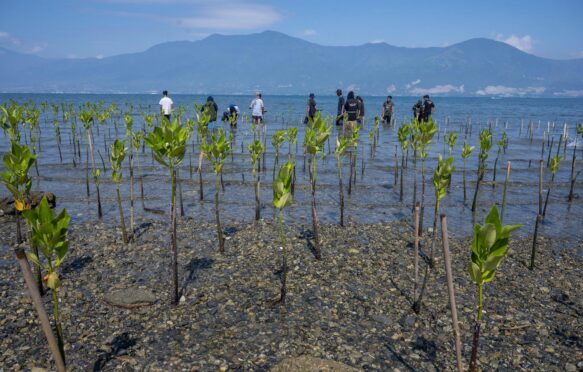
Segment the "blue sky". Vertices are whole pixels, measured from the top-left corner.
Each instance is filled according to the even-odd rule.
[[[16,1],[3,1],[0,5],[0,47],[47,57],[79,58],[84,57],[100,57],[145,50],[151,46],[166,41],[202,39],[212,33],[237,34],[274,30],[324,45],[355,45],[370,42],[380,42],[409,47],[445,46],[476,37],[485,37],[506,42],[532,54],[555,59],[583,58],[583,0],[535,1],[509,0],[473,1],[380,0],[364,1],[295,0],[291,1],[195,0],[20,0]]]

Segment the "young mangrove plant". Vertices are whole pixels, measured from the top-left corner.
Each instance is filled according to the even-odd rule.
[[[119,185],[122,179],[122,163],[126,156],[128,148],[125,145],[125,141],[119,140],[117,138],[111,146],[110,157],[110,164],[112,172],[112,180],[115,182],[117,202],[120,215],[120,223],[122,231],[122,235],[124,244],[128,244],[129,240],[126,228],[123,210],[122,201],[120,193]]]
[[[437,127],[433,119],[429,117],[429,120],[425,121],[421,121],[418,126],[419,146],[421,161],[422,190],[421,197],[420,227],[420,235],[423,230],[423,225],[425,202],[425,184],[426,186],[424,164],[427,157],[427,153],[431,145],[434,136],[437,132]]]
[[[124,116],[126,139],[130,144],[128,156],[130,181],[129,183],[130,189],[130,230],[133,235],[134,229],[134,178],[133,163],[134,149],[137,151],[139,148],[139,137],[134,137],[133,128],[133,117],[131,112],[126,112]]]
[[[329,124],[329,120],[322,118],[321,114],[319,111],[310,122],[308,127],[305,130],[305,137],[304,141],[306,148],[306,152],[309,156],[308,163],[311,195],[312,197],[311,205],[313,228],[315,255],[316,259],[321,260],[321,243],[319,235],[319,225],[316,207],[316,191],[317,169],[317,157],[323,151],[323,147],[331,132],[331,124]]]
[[[199,115],[199,110],[197,106],[195,106],[195,110],[197,118],[197,138],[200,144],[201,144],[200,149],[198,166],[199,184],[199,199],[201,202],[204,198],[203,183],[202,168],[204,153],[202,146],[206,142],[208,131],[208,127],[210,120],[210,115],[206,109],[201,113]]]
[[[448,147],[448,155],[451,156],[452,156],[453,148],[454,150],[457,140],[458,136],[457,133],[453,132],[449,132],[447,136],[446,135],[446,140]]]
[[[272,178],[275,179],[275,173],[279,160],[279,150],[281,146],[285,141],[286,135],[286,131],[284,130],[276,130],[276,131],[272,137],[272,138],[271,142],[275,152],[273,171]]]
[[[293,196],[294,195],[296,178],[296,166],[295,168],[296,161],[297,145],[297,141],[298,127],[289,127],[287,130],[287,138],[289,146],[288,151],[288,161],[294,164],[293,174],[292,181],[292,186],[291,190]]]
[[[89,149],[89,153],[91,158],[92,166],[92,173],[94,184],[96,188],[98,215],[99,219],[103,216],[100,195],[99,183],[100,171],[95,162],[93,147],[93,139],[91,126],[92,126],[94,119],[93,111],[89,110],[84,110],[79,113],[79,119],[83,124],[86,131]],[[87,167],[89,166],[87,163]]]
[[[59,349],[64,361],[65,359],[64,346],[64,336],[60,320],[59,311],[58,289],[60,285],[58,270],[64,259],[67,253],[69,245],[67,234],[70,218],[65,208],[56,217],[44,196],[38,206],[34,209],[30,209],[23,212],[23,216],[27,221],[31,228],[31,232],[32,244],[38,248],[46,260],[42,263],[37,253],[31,253],[27,254],[28,259],[38,268],[46,272],[43,280],[46,285],[52,292],[52,298],[54,322]]]
[[[2,113],[2,116],[0,116],[0,125],[8,138],[12,142],[20,143],[20,134],[19,125],[23,119],[23,115],[24,107],[13,103],[9,105],[0,105],[0,109]]]
[[[416,313],[420,313],[423,297],[429,277],[431,269],[434,265],[434,253],[437,234],[437,221],[440,209],[440,205],[441,201],[446,195],[450,177],[455,168],[453,165],[454,158],[443,159],[440,153],[438,157],[438,163],[434,172],[433,178],[433,182],[435,193],[435,201],[433,227],[433,235],[429,253],[429,260],[426,266],[423,283],[420,292],[419,296],[414,303],[413,308]]]
[[[506,132],[503,132],[501,139],[497,142],[497,152],[494,164],[493,175],[492,187],[496,187],[496,184],[497,164],[502,150],[506,148],[508,140],[507,141],[507,136]]]
[[[291,193],[291,186],[293,175],[294,164],[288,161],[286,164],[280,167],[277,177],[274,181],[273,186],[273,206],[278,209],[278,216],[280,232],[282,255],[281,283],[280,298],[275,302],[285,306],[287,287],[286,285],[288,268],[287,263],[287,250],[283,225],[283,209],[291,204],[293,200],[293,197]]]
[[[477,224],[474,227],[474,231],[471,252],[471,259],[468,270],[471,279],[477,286],[478,295],[477,302],[477,311],[474,329],[470,367],[470,371],[476,371],[477,367],[477,355],[483,309],[483,286],[494,278],[497,269],[502,261],[507,256],[510,234],[511,232],[521,227],[523,225],[502,225],[496,205],[494,203],[483,225]]]
[[[486,161],[488,157],[488,152],[492,146],[492,133],[487,129],[482,129],[480,133],[480,149],[479,154],[477,174],[477,181],[472,203],[471,211],[475,213],[477,206],[477,199],[480,185],[483,180],[485,174],[486,168]]]
[[[171,225],[172,274],[173,278],[173,292],[171,295],[171,300],[173,304],[177,304],[179,299],[178,294],[177,244],[176,229],[176,167],[183,161],[188,141],[191,133],[188,128],[180,125],[176,118],[171,122],[165,120],[161,120],[160,126],[153,129],[144,139],[147,146],[151,148],[154,157],[156,161],[168,169],[170,174],[171,182],[171,207],[170,211]]]
[[[465,142],[462,148],[461,156],[463,160],[463,168],[462,172],[463,182],[463,187],[464,203],[465,205],[467,199],[466,184],[466,166],[467,160],[471,155],[475,147],[474,146],[470,146],[466,143]]]
[[[219,210],[219,197],[220,181],[224,162],[230,151],[230,142],[226,139],[224,130],[219,127],[217,134],[211,134],[210,142],[203,142],[201,146],[206,156],[212,161],[216,180],[215,185],[215,214],[217,227],[217,231],[219,243],[219,252],[223,254],[225,253],[223,232],[220,221]]]
[[[408,152],[409,143],[408,139],[410,135],[411,128],[411,124],[405,124],[400,127],[399,128],[397,133],[399,142],[401,147],[401,165],[400,180],[400,184],[399,201],[402,202],[403,200],[404,172],[405,166],[405,155],[407,150]]]
[[[337,162],[338,175],[339,183],[339,193],[340,215],[340,226],[344,226],[344,193],[343,188],[342,165],[342,159],[349,144],[348,138],[344,136],[340,137],[337,137],[336,140],[335,155]]]
[[[5,153],[3,157],[3,162],[7,170],[2,173],[2,182],[12,195],[14,200],[16,232],[16,243],[19,244],[23,242],[20,221],[20,216],[21,212],[29,208],[30,198],[30,191],[32,184],[32,180],[29,174],[30,169],[34,164],[36,160],[36,156],[30,152],[29,148],[25,145],[20,146],[16,141],[13,141],[9,152]]]
[[[550,193],[554,183],[555,176],[559,169],[562,158],[560,155],[555,155],[557,156],[552,157],[550,161],[549,167],[551,172],[551,179],[548,185],[547,193],[546,196],[543,211],[542,216],[543,220],[546,214],[547,206],[549,199]]]
[[[260,173],[257,168],[257,164],[260,159],[264,149],[263,145],[261,141],[256,138],[253,142],[248,144],[248,150],[250,154],[252,163],[252,175],[254,183],[255,197],[255,219],[257,222],[260,218]]]

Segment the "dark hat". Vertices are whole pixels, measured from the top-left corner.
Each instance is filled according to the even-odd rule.
[[[310,98],[314,98],[315,97],[314,93],[310,93],[309,96]]]

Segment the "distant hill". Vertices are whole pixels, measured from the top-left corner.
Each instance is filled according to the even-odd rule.
[[[228,36],[215,34],[199,41],[183,41],[158,44],[143,52],[119,55],[101,59],[45,59],[0,48],[0,92],[156,92],[167,89],[174,93],[247,94],[258,89],[270,94],[333,94],[336,88],[355,89],[362,94],[375,95],[393,94],[400,95],[442,94],[447,95],[506,95],[583,96],[583,59],[565,60],[551,60],[528,54],[504,43],[487,39],[471,39],[448,47],[414,48],[397,47],[382,43],[340,47],[320,45],[272,31],[257,34]]]

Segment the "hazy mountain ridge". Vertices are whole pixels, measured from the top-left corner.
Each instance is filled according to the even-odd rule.
[[[583,59],[565,60],[550,60],[525,53],[506,44],[488,39],[472,39],[446,47],[416,48],[397,47],[384,43],[367,44],[356,46],[323,46],[273,31],[268,31],[257,34],[225,36],[216,34],[199,41],[178,41],[159,44],[139,53],[124,54],[100,59],[45,59],[0,48],[0,92],[152,92],[167,89],[175,93],[249,93],[257,89],[272,94],[333,94],[336,88],[355,89],[364,94],[418,95],[423,93],[454,95],[521,95],[570,96],[583,95]]]

